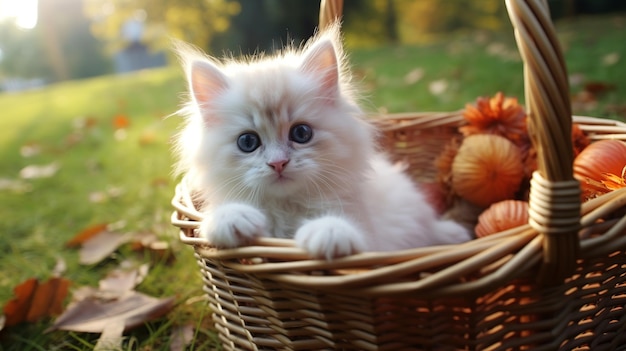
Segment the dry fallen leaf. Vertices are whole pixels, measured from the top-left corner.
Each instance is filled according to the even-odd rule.
[[[101,351],[120,350],[122,346],[123,338],[123,333],[126,326],[122,323],[113,323],[106,325],[104,329],[93,350],[96,351]]]
[[[20,152],[21,156],[25,158],[32,157],[38,155],[41,151],[41,146],[36,143],[32,142],[24,145],[20,148]]]
[[[95,191],[97,192],[91,192],[88,197],[90,203],[101,203],[105,202],[108,198],[105,192],[99,191]]]
[[[126,115],[122,114],[117,114],[113,119],[113,125],[114,129],[123,129],[128,127],[130,123],[129,119]]]
[[[132,238],[130,234],[122,234],[105,230],[98,233],[83,243],[79,252],[79,263],[86,265],[96,264],[103,260],[114,252],[122,245],[128,242]]]
[[[57,257],[57,261],[54,268],[53,267],[52,276],[56,277],[60,277],[61,276],[65,273],[67,269],[67,265],[65,261],[62,257]]]
[[[149,269],[149,264],[143,264],[138,267],[136,263],[129,261],[123,261],[118,268],[110,272],[104,279],[100,280],[98,288],[86,286],[75,289],[73,293],[73,304],[89,298],[94,298],[102,300],[111,300],[120,298],[132,290],[144,280],[148,273]]]
[[[117,141],[122,141],[126,139],[127,138],[127,134],[126,129],[117,129],[114,133],[114,139]]]
[[[149,269],[149,264],[144,264],[136,268],[126,268],[122,267],[109,272],[106,277],[99,282],[99,290],[110,297],[119,297],[132,290],[144,280],[148,273]]]
[[[139,138],[139,144],[143,146],[147,146],[148,145],[153,144],[158,140],[157,135],[153,130],[147,129],[142,132],[142,133]]]
[[[428,88],[431,94],[435,95],[436,96],[442,95],[447,90],[448,86],[448,81],[445,79],[441,79],[439,80],[433,81],[429,83]]]
[[[169,183],[169,179],[165,177],[158,177],[153,179],[152,178],[151,184],[150,182],[151,186],[156,188],[163,187],[167,186]]]
[[[582,90],[576,94],[572,95],[571,98],[572,109],[575,111],[588,111],[592,110],[596,108],[598,104],[596,96],[592,93],[586,90]]]
[[[32,186],[26,182],[18,179],[14,179],[0,178],[0,190],[9,190],[18,193],[22,193],[27,192],[32,190]]]
[[[46,165],[30,165],[23,168],[20,172],[20,177],[23,179],[29,179],[48,178],[53,176],[56,174],[60,167],[57,162],[53,162]]]
[[[80,130],[89,129],[94,127],[97,125],[98,121],[95,117],[89,116],[83,116],[76,118],[72,121],[72,125],[75,130]]]
[[[195,331],[193,324],[186,324],[173,327],[172,330],[170,340],[170,351],[182,351],[186,350],[187,346],[190,345],[193,340]]]
[[[615,85],[611,83],[599,81],[588,81],[590,82],[586,82],[584,86],[584,90],[590,93],[594,96],[599,96],[608,92],[612,91],[616,89]]]
[[[586,77],[584,74],[580,73],[571,73],[568,77],[570,87],[576,87],[581,85],[586,81]]]
[[[86,228],[84,229],[71,239],[64,245],[67,247],[77,247],[81,245],[86,241],[103,231],[107,230],[108,224],[104,223],[100,223]]]
[[[26,320],[31,301],[38,284],[38,280],[34,278],[31,278],[20,284],[14,288],[14,292],[15,298],[7,302],[3,309],[6,320],[5,321],[5,326],[10,326],[18,324]]]
[[[12,326],[24,322],[35,322],[47,317],[57,315],[61,313],[63,309],[62,304],[67,294],[70,283],[67,279],[55,277],[50,279],[43,283],[34,278],[29,279],[14,288],[14,292],[15,298],[11,300],[4,306],[5,326]]]
[[[119,187],[109,186],[106,191],[95,191],[90,193],[88,197],[91,203],[102,203],[111,199],[117,198],[124,194],[124,190]]]
[[[38,285],[32,298],[30,307],[26,319],[29,322],[35,322],[45,317],[60,314],[63,310],[62,304],[67,294],[69,286],[69,281],[62,278],[52,278],[47,281]]]
[[[611,52],[613,53],[606,54],[606,55],[602,57],[602,63],[606,66],[611,66],[615,64],[620,61],[620,57],[619,53],[615,52]]]
[[[175,256],[170,244],[168,242],[160,240],[154,233],[143,233],[135,235],[131,244],[131,249],[134,251],[147,253],[153,262],[163,262],[170,264],[174,262]]]
[[[410,85],[412,85],[416,83],[422,79],[424,75],[424,69],[422,68],[417,68],[410,71],[410,72],[405,75],[404,80],[405,84]]]
[[[174,307],[174,297],[160,299],[148,296],[135,291],[130,291],[123,296],[117,299],[109,300],[104,300],[91,296],[71,305],[54,323],[46,332],[57,330],[61,330],[94,333],[102,333],[110,324],[121,324],[125,326],[123,330],[128,330],[153,319],[158,318],[168,313]]]

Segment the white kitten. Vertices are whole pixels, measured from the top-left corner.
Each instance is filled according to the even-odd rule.
[[[362,120],[363,114],[353,96],[340,43],[338,27],[335,26],[311,40],[302,51],[291,48],[274,57],[258,57],[247,62],[231,60],[222,64],[183,45],[178,48],[186,68],[192,99],[183,111],[189,122],[178,137],[179,171],[185,173],[193,189],[201,194],[205,218],[200,227],[200,234],[216,247],[229,248],[245,245],[260,236],[291,237],[314,257],[330,259],[364,251],[383,251],[468,241],[472,237],[464,228],[454,222],[439,220],[430,205],[409,178],[376,151],[372,127]]]

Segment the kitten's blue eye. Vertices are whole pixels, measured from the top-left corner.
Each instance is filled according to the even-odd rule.
[[[293,141],[301,144],[306,143],[311,140],[312,136],[313,136],[313,132],[312,128],[308,125],[304,124],[299,124],[291,127],[289,138]]]
[[[244,133],[239,136],[237,141],[237,145],[241,151],[248,153],[252,152],[258,148],[261,144],[260,137],[256,133],[248,132],[249,133]]]

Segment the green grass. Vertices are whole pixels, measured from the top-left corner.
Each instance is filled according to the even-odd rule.
[[[121,76],[111,76],[59,84],[19,94],[0,94],[0,179],[20,182],[17,189],[0,189],[0,304],[12,299],[14,286],[31,277],[47,279],[60,256],[65,260],[68,268],[64,276],[73,282],[72,288],[88,285],[94,286],[112,268],[125,259],[141,259],[125,248],[105,262],[94,266],[79,266],[77,250],[65,248],[64,243],[82,229],[95,224],[125,221],[121,231],[155,233],[172,244],[177,259],[172,266],[157,262],[138,290],[156,297],[176,296],[177,306],[168,316],[126,333],[125,350],[168,350],[171,326],[188,323],[198,323],[199,329],[194,349],[213,349],[216,344],[206,310],[186,303],[189,298],[201,295],[201,284],[191,249],[177,242],[177,231],[169,224],[170,202],[175,181],[171,176],[170,139],[180,123],[179,117],[163,118],[176,110],[185,86],[178,68],[165,68]],[[364,90],[367,110],[383,110],[391,112],[456,110],[480,96],[492,95],[499,91],[523,99],[522,67],[510,32],[502,33],[457,33],[443,42],[422,47],[405,46],[349,50],[356,78]],[[626,16],[587,18],[559,24],[560,36],[566,49],[566,60],[571,73],[583,73],[587,80],[614,84],[618,88],[601,97],[596,105],[584,107],[574,113],[624,119],[625,91],[626,61]],[[47,350],[51,349],[90,350],[97,339],[97,335],[62,332],[42,333],[53,320],[46,320],[36,324],[24,324],[0,332],[0,350]],[[19,171],[26,166],[47,164],[58,161],[59,171],[54,177],[19,181]],[[116,140],[113,118],[120,114],[127,116],[130,122],[125,139]],[[121,190],[121,195],[109,198],[100,204],[89,201],[92,192],[104,192],[112,188]],[[23,157],[19,151],[27,144],[39,145],[41,152],[33,157]],[[440,94],[431,94],[429,84],[434,81],[446,81],[447,89]],[[408,73],[417,69],[423,69],[421,79],[407,83],[405,79]],[[614,65],[602,64],[603,58],[614,53],[620,60]],[[92,121],[92,128],[76,127],[83,121]],[[572,86],[572,94],[576,94],[582,86]]]
[[[523,68],[510,27],[500,33],[478,32],[459,32],[435,44],[419,47],[404,46],[356,50],[350,53],[351,62],[355,65],[356,81],[361,84],[368,99],[366,105],[369,109],[393,112],[422,111],[450,111],[465,107],[466,102],[472,102],[479,96],[493,95],[498,91],[519,98],[520,102],[524,101]],[[626,79],[626,24],[626,15],[584,17],[557,23],[558,35],[565,54],[566,65],[569,75],[583,77],[581,82],[571,84],[571,92],[574,97],[583,89],[585,82],[598,82],[614,85],[614,89],[598,96],[597,104],[576,104],[573,112],[577,114],[620,119],[625,120],[626,90],[623,83]],[[435,95],[429,91],[429,83],[443,79],[449,85],[443,94]],[[405,79],[408,73],[421,68],[424,76],[416,82],[408,85]],[[619,59],[613,64],[604,64],[603,59],[608,55],[613,55]]]
[[[49,178],[19,181],[28,189],[0,190],[1,213],[0,218],[0,268],[0,300],[3,304],[12,297],[12,287],[29,277],[48,278],[59,256],[66,261],[68,268],[65,276],[72,281],[74,288],[85,285],[96,286],[105,273],[124,259],[139,259],[138,255],[124,249],[110,260],[95,266],[79,266],[77,250],[65,248],[64,243],[84,228],[100,223],[125,222],[121,231],[136,232],[153,232],[173,244],[177,259],[173,265],[157,264],[139,290],[155,297],[177,296],[178,303],[183,304],[188,298],[202,294],[195,263],[190,251],[174,240],[176,233],[169,223],[170,210],[169,202],[174,186],[171,174],[170,138],[180,122],[177,117],[163,118],[175,111],[184,85],[177,68],[136,73],[132,75],[103,77],[82,81],[69,82],[26,93],[0,95],[0,107],[5,113],[0,123],[0,131],[2,168],[0,178],[16,180],[22,167],[57,162],[60,167],[56,175]],[[79,349],[90,349],[97,339],[94,335],[62,332],[42,333],[50,321],[34,325],[23,324],[4,333],[0,340],[3,350],[36,350],[38,345],[47,349],[68,343]],[[169,337],[169,326],[191,320],[199,320],[196,306],[179,307],[165,319],[140,329],[128,338],[141,346],[164,347]],[[129,119],[126,138],[119,140],[115,138],[114,117],[121,113]],[[92,192],[104,192],[112,188],[120,189],[121,195],[109,198],[100,204],[89,201]],[[40,154],[30,157],[22,157],[19,150],[26,144],[37,144],[41,150]],[[87,120],[94,125],[88,128],[75,127]]]

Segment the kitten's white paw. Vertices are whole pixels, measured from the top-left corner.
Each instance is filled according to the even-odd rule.
[[[241,246],[247,244],[254,238],[264,236],[266,232],[266,216],[258,209],[249,205],[233,203],[223,205],[216,208],[208,214],[199,227],[200,235],[208,240],[213,245],[220,248],[232,248]]]
[[[342,218],[330,216],[326,216],[313,220],[307,222],[298,229],[295,235],[295,240],[298,245],[308,251],[313,257],[328,260],[353,254],[363,251],[364,246],[358,230],[353,224]]]

